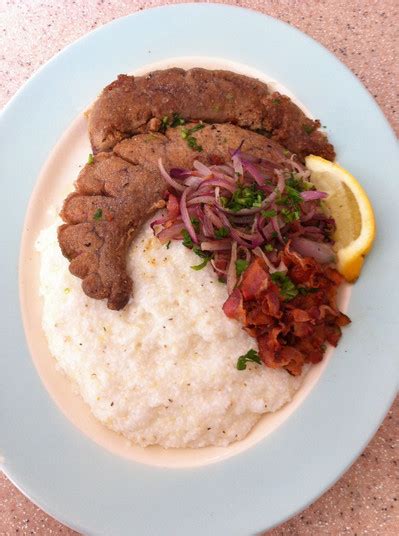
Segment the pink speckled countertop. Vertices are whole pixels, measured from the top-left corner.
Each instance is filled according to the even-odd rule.
[[[260,0],[232,1],[226,3],[250,7],[286,21],[312,36],[340,58],[362,81],[373,95],[395,130],[399,132],[398,109],[399,53],[399,2],[395,0],[307,0]],[[328,536],[355,535],[395,536],[399,535],[399,399],[397,399],[379,430],[364,452],[347,473],[323,496],[303,512],[279,527],[268,532],[266,536]],[[142,9],[166,3],[180,3],[173,0],[165,2],[154,0],[109,1],[77,0],[42,2],[35,0],[0,1],[0,106],[4,105],[15,92],[32,73],[59,50],[85,33],[111,20]],[[48,516],[22,495],[4,476],[0,474],[0,535],[26,535],[77,534]]]

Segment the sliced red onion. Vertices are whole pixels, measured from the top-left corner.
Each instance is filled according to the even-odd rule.
[[[246,160],[242,160],[242,165],[244,170],[246,171],[254,178],[258,185],[262,186],[264,185],[266,181],[266,177],[262,174],[258,167],[251,162]]]
[[[329,244],[317,242],[301,237],[294,237],[291,242],[292,247],[301,255],[305,257],[312,257],[318,262],[322,264],[330,263],[335,261],[335,255],[332,248]]]
[[[215,198],[210,196],[207,196],[203,195],[205,196],[192,197],[187,203],[188,207],[189,206],[196,204],[207,204],[211,205],[216,203]]]
[[[284,191],[285,187],[286,179],[283,171],[277,171],[275,172],[278,178],[277,186],[277,190],[281,193]]]
[[[189,176],[189,177],[184,180],[184,185],[194,187],[198,187],[203,181],[203,179],[192,175]]]
[[[212,175],[212,173],[211,169],[202,163],[197,160],[196,159],[193,163],[194,168],[203,176],[206,177]]]
[[[203,232],[206,237],[213,238],[214,236],[214,229],[211,221],[206,216],[203,210],[198,206],[197,207],[197,216],[202,226],[202,228]]]
[[[222,269],[217,266],[217,262],[213,259],[211,259],[211,264],[216,272],[221,275],[226,275],[226,273],[227,271]]]
[[[185,225],[184,224],[180,222],[173,225],[163,230],[157,234],[158,239],[162,242],[160,243],[165,243],[180,236],[182,231],[185,227]]]
[[[185,189],[182,195],[180,202],[180,210],[182,219],[190,236],[194,243],[198,244],[198,239],[190,218],[189,212],[188,212],[186,199],[191,187]]]
[[[228,182],[229,182],[230,185],[233,186],[237,187],[237,180],[231,176],[227,174],[220,172],[216,171],[212,171],[212,174],[213,178],[222,179]]]
[[[211,251],[222,251],[229,250],[231,246],[231,240],[215,240],[211,241],[206,241],[201,243],[201,248],[202,250]]]
[[[230,261],[227,274],[227,292],[229,296],[234,288],[236,284],[237,280],[236,266],[237,254],[237,242],[234,241],[232,244]]]
[[[166,214],[165,216],[152,221],[150,224],[151,229],[154,231],[154,227],[160,225],[161,225],[165,223],[169,220],[169,218]]]
[[[217,165],[211,166],[211,169],[214,175],[217,176],[217,174],[220,174],[230,178],[230,179],[235,181],[237,179],[234,175],[234,169],[232,165],[227,164],[225,165]]]
[[[266,264],[268,268],[270,273],[275,273],[273,272],[279,271],[277,269],[272,263],[267,256],[261,249],[262,248],[258,247],[253,250],[253,252],[254,254],[263,259]]]
[[[173,168],[171,169],[170,170],[170,176],[175,179],[184,179],[192,175],[192,171],[186,169],[180,168]]]
[[[325,198],[329,195],[325,192],[323,192],[315,190],[307,190],[309,191],[304,191],[300,194],[303,200],[308,201],[324,199]]]
[[[215,227],[219,228],[223,226],[221,219],[216,215],[212,207],[208,205],[204,205],[203,210],[204,208],[204,214]]]
[[[235,175],[241,177],[244,175],[243,166],[240,158],[238,155],[234,155],[232,158],[233,166]]]
[[[206,179],[204,182],[208,188],[210,186],[223,188],[231,192],[232,194],[237,189],[237,185],[234,183],[225,179],[219,178],[213,178],[209,179]]]
[[[160,157],[158,160],[158,166],[162,176],[176,191],[183,192],[185,191],[185,187],[172,178],[166,171],[163,165],[162,160]]]
[[[279,220],[277,216],[275,216],[271,218],[271,223],[275,232],[277,233],[277,236],[281,243],[284,243],[284,241],[282,237],[280,229]]]

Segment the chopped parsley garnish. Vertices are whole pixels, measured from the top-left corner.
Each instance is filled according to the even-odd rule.
[[[177,128],[175,127],[183,125],[185,124],[185,120],[177,113],[173,113],[172,120],[170,124],[170,126],[173,128]]]
[[[204,268],[208,263],[210,259],[210,257],[208,257],[204,259],[203,262],[198,265],[191,266],[192,269],[198,271]]]
[[[161,121],[161,125],[159,129],[160,132],[164,133],[166,130],[169,124],[169,120],[168,116],[164,116]]]
[[[298,295],[298,290],[294,284],[288,276],[282,272],[274,272],[271,276],[272,281],[278,285],[280,290],[280,293],[283,298],[288,301],[294,298]]]
[[[178,113],[174,112],[171,119],[170,120],[168,116],[164,116],[161,121],[161,125],[159,129],[160,132],[165,133],[168,127],[175,128],[178,126],[184,125],[185,121]]]
[[[89,164],[93,164],[94,162],[94,157],[92,153],[89,153],[87,163]]]
[[[192,248],[193,246],[193,242],[190,235],[186,229],[183,229],[182,233],[183,237],[183,245],[188,248]]]
[[[166,245],[166,247],[168,250],[171,244],[171,240],[169,240]]]
[[[261,364],[261,360],[258,354],[254,349],[250,349],[246,354],[240,356],[237,361],[237,365],[236,366],[238,370],[245,370],[247,366],[247,362],[254,362],[258,364]]]
[[[223,206],[235,212],[248,208],[257,208],[261,207],[262,202],[265,197],[264,191],[258,189],[254,183],[253,185],[249,186],[239,186],[234,192],[230,199],[224,198],[220,198],[222,205]]]
[[[273,100],[273,104],[279,105],[281,103],[280,99],[276,99],[278,98],[274,99]]]
[[[272,244],[266,244],[264,245],[264,249],[266,252],[270,252],[274,250],[274,248]]]
[[[249,262],[249,261],[242,259],[238,259],[235,263],[237,276],[239,276],[248,268]]]
[[[212,253],[201,250],[201,248],[195,245],[194,245],[192,249],[193,252],[201,258],[204,260],[199,265],[191,266],[191,268],[197,271],[198,271],[204,268],[212,258],[213,254]]]
[[[273,210],[267,210],[261,211],[261,215],[266,218],[271,218],[277,215],[277,213],[276,211],[272,209]]]
[[[230,232],[230,230],[229,229],[225,227],[220,227],[222,228],[216,229],[215,233],[215,237],[219,239],[225,238],[225,237],[229,236]]]
[[[290,210],[286,208],[281,209],[281,214],[286,223],[291,223],[295,221],[299,220],[301,215],[300,210]]]
[[[289,156],[290,155],[290,151],[286,149],[285,150],[284,148],[283,153],[285,156]]]
[[[305,184],[303,180],[297,178],[294,173],[291,173],[289,178],[287,179],[286,184],[288,186],[300,192],[301,192],[307,189]]]
[[[191,218],[191,222],[196,232],[199,232],[200,230],[200,222],[199,220],[195,218]]]
[[[183,229],[182,233],[183,237],[183,245],[188,248],[192,250],[196,255],[204,260],[199,265],[191,266],[191,268],[198,271],[205,267],[212,258],[213,254],[209,252],[201,250],[200,246],[194,245],[194,244],[187,230]]]
[[[185,139],[189,147],[196,151],[201,152],[203,151],[203,146],[199,145],[196,139],[192,134],[205,127],[205,125],[201,122],[189,129],[185,128],[181,128],[181,135],[182,139]]]
[[[300,180],[296,178],[294,174],[292,174],[287,180],[285,186],[285,191],[277,196],[276,204],[283,207],[280,212],[281,215],[286,223],[291,223],[300,219],[301,215],[301,210],[300,206],[303,201],[301,194],[302,191],[306,189],[305,184]]]
[[[314,126],[307,124],[303,124],[302,127],[303,125],[303,130],[309,135],[315,130]]]
[[[97,221],[101,220],[103,216],[103,212],[101,208],[98,208],[95,212],[93,216],[93,218],[96,222]]]

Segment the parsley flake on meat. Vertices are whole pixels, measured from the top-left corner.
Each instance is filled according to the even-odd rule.
[[[181,131],[181,135],[182,139],[186,140],[188,146],[194,150],[201,152],[203,151],[203,146],[199,145],[196,139],[193,135],[197,131],[202,129],[205,125],[201,122],[191,128],[182,128]]]
[[[277,271],[270,275],[272,281],[278,285],[281,295],[284,299],[288,301],[294,298],[298,295],[298,290],[292,281],[287,275],[282,272]]]
[[[95,212],[93,216],[93,218],[95,221],[99,221],[101,220],[103,216],[103,212],[101,208],[98,208]]]

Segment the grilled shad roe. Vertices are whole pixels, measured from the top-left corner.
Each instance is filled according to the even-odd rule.
[[[151,213],[163,206],[167,185],[158,170],[158,159],[162,158],[165,167],[191,168],[195,159],[206,164],[221,164],[230,158],[229,150],[242,144],[242,149],[256,157],[267,158],[272,150],[274,160],[279,153],[283,159],[292,152],[301,160],[310,153],[333,159],[335,155],[333,147],[318,129],[320,122],[309,119],[287,96],[269,92],[267,85],[250,78],[225,71],[168,69],[151,73],[143,77],[121,76],[103,90],[89,113],[89,134],[95,156],[84,168],[77,179],[74,192],[67,197],[61,212],[65,224],[59,228],[58,237],[63,255],[70,260],[70,272],[83,279],[82,288],[87,295],[96,299],[106,299],[109,309],[122,309],[128,302],[132,289],[132,283],[126,271],[126,253],[133,236]],[[198,130],[198,121],[205,121]]]

